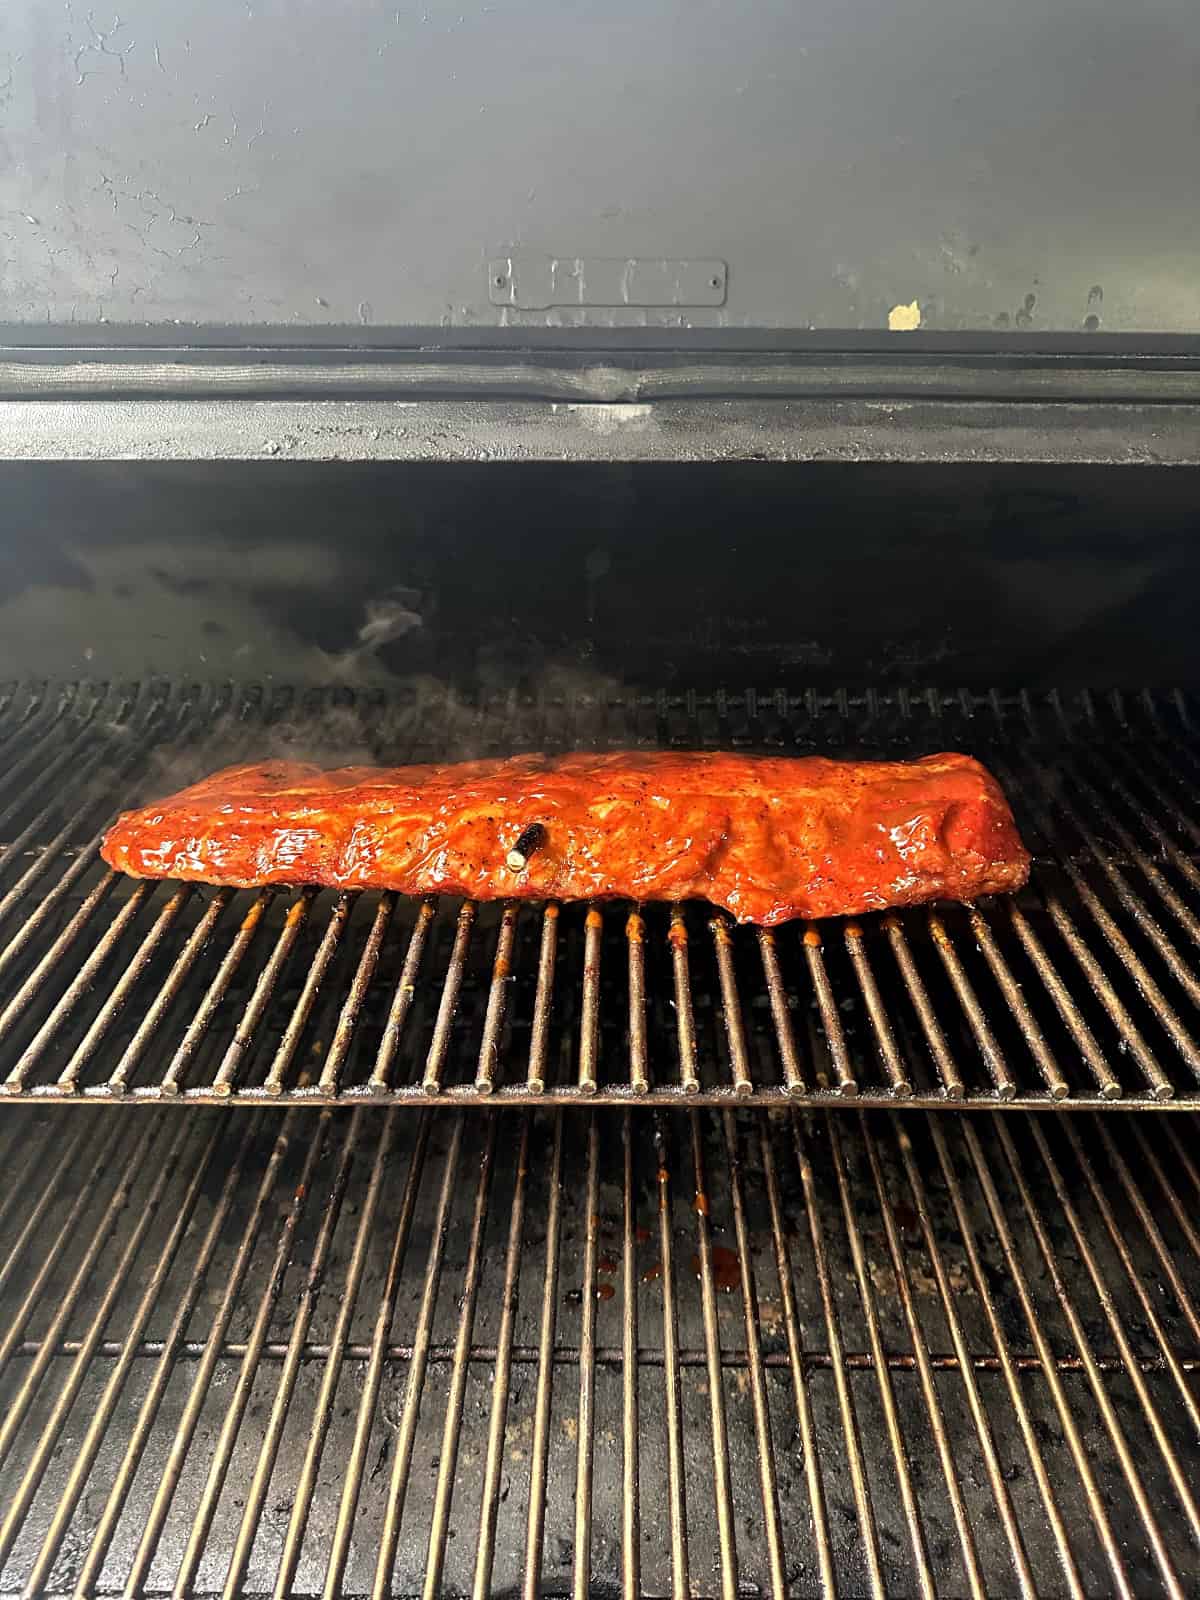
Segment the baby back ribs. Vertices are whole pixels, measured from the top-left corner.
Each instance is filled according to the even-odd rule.
[[[794,917],[819,918],[945,898],[962,901],[1023,886],[1030,861],[1002,791],[982,765],[963,754],[939,754],[908,762],[869,762],[714,753],[652,753],[538,755],[446,765],[332,770],[277,760],[228,768],[166,799],[123,814],[108,832],[101,852],[109,865],[137,877],[183,879],[239,887],[290,884],[516,899],[708,900],[744,922],[771,926]]]

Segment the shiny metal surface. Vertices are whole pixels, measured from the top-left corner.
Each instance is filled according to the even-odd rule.
[[[192,889],[124,880],[98,861],[99,838],[113,812],[235,758],[297,748],[323,758],[438,759],[439,706],[427,696],[152,682],[132,685],[7,684],[0,698],[0,1092],[25,1100],[434,1107],[441,1104],[852,1105],[1186,1109],[1200,1102],[1200,752],[1190,700],[1182,693],[1103,697],[925,691],[558,697],[520,705],[521,739],[547,747],[729,747],[892,755],[958,747],[980,756],[1001,776],[1037,860],[1029,890],[1010,899],[755,933],[697,905],[628,907],[409,902],[392,895]],[[474,721],[479,753],[503,753],[512,699],[453,707],[457,726]]]

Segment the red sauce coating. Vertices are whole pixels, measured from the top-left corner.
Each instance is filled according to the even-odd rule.
[[[183,879],[240,887],[299,884],[497,899],[708,900],[743,922],[769,926],[791,919],[846,915],[943,898],[965,901],[1021,887],[1028,877],[1029,859],[998,783],[977,761],[960,754],[941,754],[909,762],[867,762],[712,753],[636,753],[522,757],[438,766],[333,770],[277,760],[225,769],[169,798],[122,815],[108,832],[101,851],[108,865],[137,877]],[[525,829],[541,823],[541,842],[522,869],[513,870],[506,858]]]

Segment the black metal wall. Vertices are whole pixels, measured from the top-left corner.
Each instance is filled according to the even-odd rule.
[[[1195,683],[1200,674],[1193,614],[1200,573],[1200,480],[1195,469],[875,464],[332,464],[268,463],[8,464],[0,478],[0,673],[229,675],[356,683],[421,675],[468,689],[607,693],[619,683],[650,689],[879,684],[1125,686]]]

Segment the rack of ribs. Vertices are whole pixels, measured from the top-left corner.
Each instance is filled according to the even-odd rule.
[[[771,926],[793,918],[822,918],[943,899],[965,901],[1022,887],[1031,862],[997,781],[974,758],[939,753],[912,761],[843,761],[727,753],[628,752],[534,756],[441,765],[328,770],[279,760],[227,768],[166,799],[124,813],[109,830],[101,852],[110,866],[139,878],[181,879],[242,888],[305,884],[349,890],[388,889],[411,895],[446,894],[476,899],[709,901],[742,922]]]

